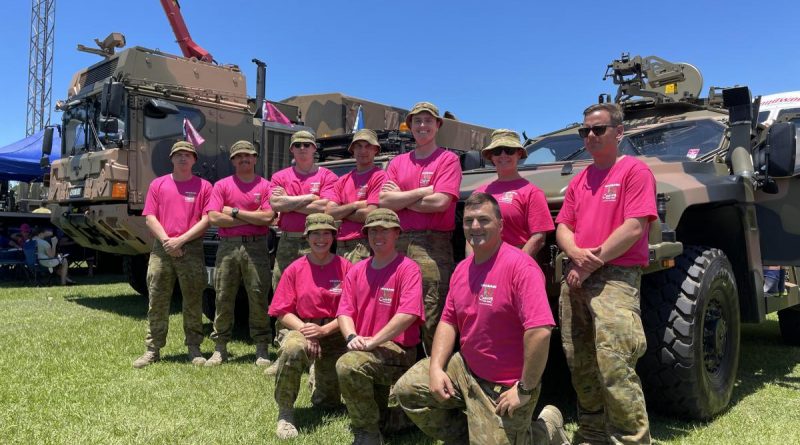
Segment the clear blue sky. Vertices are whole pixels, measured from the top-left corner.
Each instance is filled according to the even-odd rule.
[[[598,93],[614,93],[613,84],[601,80],[607,64],[625,51],[635,55],[656,55],[668,60],[692,63],[704,76],[703,96],[710,86],[749,85],[755,95],[800,89],[797,25],[800,1],[674,0],[670,2],[510,1],[440,1],[318,0],[302,1],[184,0],[181,5],[193,38],[220,62],[238,64],[247,76],[249,94],[255,94],[255,67],[250,61],[254,56],[269,63],[267,97],[277,100],[300,94],[337,92],[406,108],[421,100],[429,100],[465,121],[495,128],[506,127],[537,135],[580,120],[580,110],[597,100]],[[158,0],[110,1],[92,0],[56,0],[55,53],[52,102],[66,97],[67,84],[75,71],[101,60],[96,56],[75,51],[76,44],[91,45],[115,30],[124,33],[129,46],[138,45],[181,54]],[[0,122],[0,146],[22,138],[25,132],[30,1],[14,0],[3,3],[5,37],[0,52],[5,68],[0,71],[0,83],[3,87],[3,118]],[[51,121],[58,121],[61,115],[53,112]]]

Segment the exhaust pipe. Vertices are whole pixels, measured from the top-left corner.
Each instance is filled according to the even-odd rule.
[[[265,98],[266,68],[266,63],[255,58],[251,61],[257,65],[256,94],[256,110],[253,117],[263,118],[263,102]]]

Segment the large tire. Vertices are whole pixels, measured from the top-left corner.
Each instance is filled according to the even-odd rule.
[[[796,306],[778,311],[779,326],[782,338],[788,344],[796,346],[800,346],[800,306]]]
[[[645,275],[642,285],[642,317],[648,344],[647,352],[638,365],[638,372],[642,379],[646,399],[652,409],[683,418],[706,420],[723,411],[729,404],[738,369],[740,340],[740,318],[737,287],[731,265],[724,253],[718,249],[698,246],[687,246],[683,254],[677,258],[675,267],[661,272]]]
[[[146,278],[148,265],[149,255],[145,254],[146,255],[126,256],[123,257],[123,271],[127,278],[130,285],[133,289],[144,297],[148,297],[148,291]]]

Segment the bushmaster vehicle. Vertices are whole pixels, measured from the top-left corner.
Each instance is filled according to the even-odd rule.
[[[800,114],[785,116],[768,127],[757,125],[758,99],[753,103],[747,87],[711,88],[708,98],[699,98],[703,78],[692,65],[668,62],[657,57],[623,57],[609,65],[606,74],[619,87],[615,100],[625,110],[625,135],[619,147],[626,156],[637,156],[651,168],[657,181],[658,220],[650,226],[650,263],[642,280],[641,311],[649,348],[637,367],[651,408],[686,418],[707,419],[727,408],[736,379],[739,358],[740,324],[763,322],[767,314],[777,312],[782,337],[791,344],[800,344],[800,294],[797,287],[800,262],[800,156],[796,142]],[[575,125],[526,141],[529,156],[520,167],[521,175],[545,191],[553,218],[558,214],[568,182],[591,162]],[[552,234],[537,258],[548,278],[548,296],[556,309],[564,260]],[[777,264],[788,270],[787,295],[765,295],[762,267]],[[462,201],[480,184],[493,180],[496,174],[486,167],[464,172],[461,194]],[[479,156],[473,156],[470,166],[480,165]],[[608,95],[601,95],[600,102],[611,100]]]

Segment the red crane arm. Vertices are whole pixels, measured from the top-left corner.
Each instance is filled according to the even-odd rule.
[[[192,40],[187,27],[180,10],[180,6],[177,0],[160,0],[179,45],[185,57],[189,58],[193,57],[206,62],[213,62],[213,55]]]

